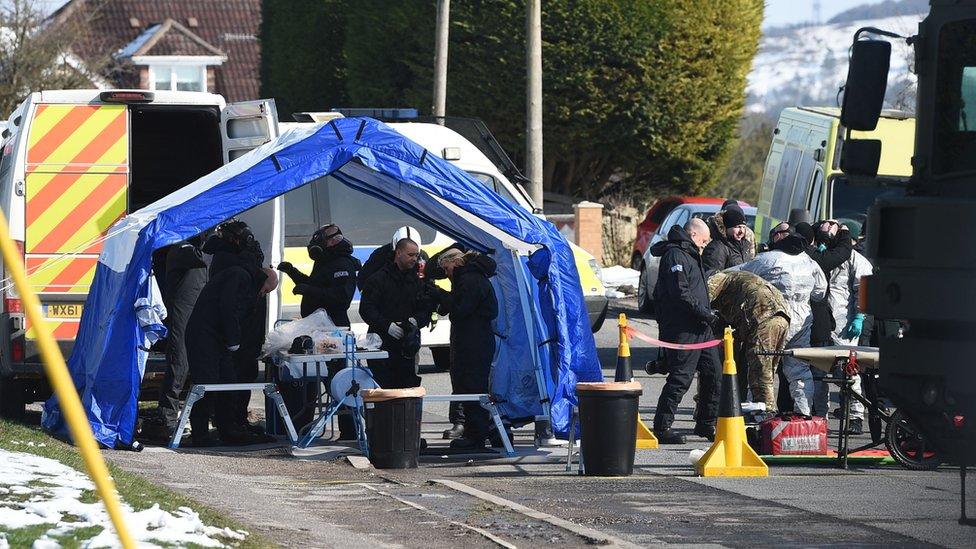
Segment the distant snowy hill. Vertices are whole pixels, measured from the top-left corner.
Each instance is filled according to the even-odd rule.
[[[871,26],[907,36],[917,33],[917,25],[925,15],[899,15],[873,19],[864,19],[782,29],[769,29],[765,32],[748,78],[746,108],[747,113],[764,113],[775,118],[783,107],[798,105],[836,105],[837,91],[847,77],[849,48],[855,31],[862,27]],[[903,41],[893,41],[893,46],[886,101],[889,107],[913,110],[915,76],[908,70],[912,57],[911,48]]]

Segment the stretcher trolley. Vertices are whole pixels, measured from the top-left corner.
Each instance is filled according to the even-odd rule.
[[[786,349],[782,351],[764,351],[757,353],[762,355],[793,356],[828,374],[822,381],[836,385],[840,388],[842,404],[837,453],[838,465],[846,470],[849,455],[885,444],[892,458],[905,468],[916,470],[936,469],[941,461],[934,448],[904,414],[896,409],[890,412],[876,400],[872,401],[853,391],[854,376],[862,374],[876,376],[879,369],[879,352],[877,347],[839,345],[835,346]],[[852,450],[849,446],[850,409],[847,404],[853,399],[863,404],[867,412],[885,424],[884,435],[872,428],[872,441]]]

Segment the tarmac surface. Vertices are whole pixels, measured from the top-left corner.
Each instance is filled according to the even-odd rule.
[[[439,434],[446,426],[447,404],[434,403],[424,408],[424,435],[430,446],[417,470],[377,470],[357,459],[331,461],[298,459],[283,445],[238,449],[179,450],[151,447],[140,453],[106,452],[109,459],[122,467],[179,490],[242,521],[284,547],[521,547],[552,543],[570,547],[594,545],[629,546],[686,545],[736,547],[785,545],[906,546],[976,547],[976,529],[957,525],[960,493],[958,468],[945,466],[934,472],[912,472],[895,465],[881,466],[787,465],[771,465],[769,478],[698,478],[689,462],[688,451],[707,448],[710,443],[691,434],[692,395],[688,393],[679,412],[675,427],[688,433],[688,444],[637,451],[634,476],[603,478],[577,476],[576,464],[566,472],[566,448],[535,449],[531,426],[516,430],[517,458],[502,455],[452,456]],[[615,301],[597,340],[606,375],[612,378],[617,342],[616,313],[627,312],[636,328],[654,337],[655,321],[635,313],[633,299]],[[649,426],[664,376],[646,376],[641,367],[656,351],[638,340],[631,341],[636,379],[644,386],[640,414]],[[448,375],[421,368],[428,394],[450,393]],[[263,399],[252,398],[253,413],[261,416]],[[969,496],[970,514],[976,514],[976,497]]]

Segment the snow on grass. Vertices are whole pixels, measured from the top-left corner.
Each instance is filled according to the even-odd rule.
[[[3,473],[0,477],[0,549],[10,547],[5,532],[43,525],[53,525],[34,542],[33,548],[60,547],[57,538],[70,537],[82,529],[102,528],[100,532],[89,539],[78,540],[83,547],[116,547],[119,543],[101,500],[91,503],[94,484],[82,473],[55,460],[30,454],[0,449],[0,461],[3,465]],[[173,546],[194,545],[204,547],[223,547],[225,541],[244,539],[248,533],[204,525],[196,512],[187,507],[181,507],[172,513],[160,509],[158,504],[140,511],[134,511],[127,505],[123,504],[127,525],[132,535],[144,547],[157,547],[153,542]]]
[[[614,298],[618,298],[636,294],[636,289],[638,285],[640,272],[626,267],[616,265],[602,269],[602,281],[607,290],[607,297]]]

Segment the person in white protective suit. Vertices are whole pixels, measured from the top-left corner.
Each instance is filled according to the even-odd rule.
[[[850,258],[837,268],[832,271],[829,283],[828,301],[835,324],[835,328],[831,335],[833,343],[839,345],[858,345],[863,327],[865,315],[856,308],[861,277],[871,275],[873,271],[873,267],[869,260],[857,251],[853,251]],[[861,434],[863,430],[864,406],[858,401],[853,399],[850,403],[851,411],[851,420],[849,431],[853,434]],[[817,387],[815,394],[816,410],[827,410],[829,401],[829,384],[824,383]],[[853,391],[862,395],[861,378],[853,375]]]
[[[754,260],[728,269],[752,272],[770,283],[783,293],[786,301],[790,322],[786,338],[786,349],[809,346],[812,323],[812,313],[810,302],[824,300],[827,290],[828,282],[821,268],[803,252],[804,239],[791,230],[785,223],[783,229],[774,232],[771,250],[760,254]],[[783,366],[794,402],[794,411],[804,415],[810,415],[814,394],[813,379],[809,364],[793,357],[784,357]]]

